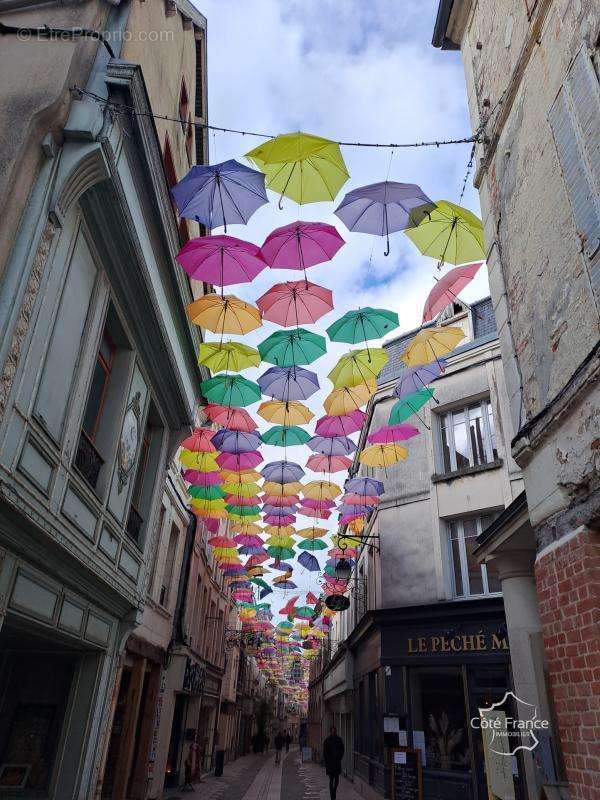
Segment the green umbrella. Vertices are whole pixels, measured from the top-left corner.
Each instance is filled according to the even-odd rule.
[[[314,615],[314,609],[308,606],[302,606],[295,609],[295,614],[296,618],[309,619]]]
[[[261,438],[264,443],[276,446],[284,447],[305,444],[311,438],[310,434],[299,426],[289,426],[276,425],[267,430],[265,433],[261,434]]]
[[[357,310],[349,311],[327,328],[327,333],[330,340],[347,343],[355,343],[380,338],[400,325],[397,313],[389,310],[366,307]]]
[[[258,346],[259,353],[263,361],[283,367],[302,365],[308,365],[326,353],[326,341],[324,337],[302,328],[296,328],[292,330],[280,330],[273,333]]]
[[[260,511],[260,506],[242,506],[230,504],[226,504],[225,508],[228,512],[236,515],[242,517],[257,515]]]
[[[399,400],[392,408],[389,419],[389,425],[396,425],[402,423],[414,414],[434,396],[434,389],[424,388]]]
[[[273,546],[267,548],[267,552],[273,559],[278,560],[285,560],[291,558],[293,558],[295,554],[293,548],[277,547]]]
[[[224,498],[225,494],[220,487],[216,486],[206,486],[208,487],[191,485],[188,490],[189,496],[199,499],[212,500]]]
[[[307,551],[316,551],[326,549],[328,546],[326,542],[321,539],[307,539],[302,541],[298,545],[299,549]]]
[[[215,376],[202,382],[200,386],[202,393],[206,399],[213,403],[228,406],[247,406],[261,399],[261,388],[255,383],[239,375],[225,374]]]
[[[250,581],[251,582],[263,589],[268,589],[270,588],[267,582],[265,581],[261,578],[251,578]]]

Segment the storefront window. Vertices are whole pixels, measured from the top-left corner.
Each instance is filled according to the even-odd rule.
[[[425,767],[434,769],[460,771],[470,771],[471,763],[463,682],[460,669],[423,669],[411,670],[410,675],[413,737],[416,733],[423,734],[425,742]]]

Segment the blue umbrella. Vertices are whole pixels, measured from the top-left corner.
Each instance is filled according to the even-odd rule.
[[[262,514],[280,517],[294,514],[298,511],[298,506],[296,505],[285,507],[274,506],[269,504],[265,504],[262,508]]]
[[[283,484],[298,481],[306,474],[301,466],[294,462],[284,461],[277,461],[266,464],[261,471],[261,475],[266,480]]]
[[[311,438],[307,443],[308,447],[314,452],[329,456],[349,455],[356,450],[356,445],[350,438],[343,436],[326,437],[317,435]]]
[[[308,552],[304,551],[298,557],[298,562],[309,571],[313,572],[316,571],[320,571],[320,566],[318,560],[315,556]]]
[[[402,370],[400,378],[395,387],[393,394],[400,399],[417,392],[424,388],[441,374],[444,370],[445,366],[445,360],[441,359],[427,364],[412,367],[408,367]],[[432,398],[437,402],[436,398]]]
[[[218,451],[238,454],[253,451],[258,449],[262,443],[262,441],[258,432],[247,432],[225,429],[221,429],[214,434],[212,440]]]
[[[180,216],[198,221],[210,229],[222,225],[227,233],[227,224],[246,224],[254,212],[268,201],[265,189],[265,175],[234,160],[230,160],[214,165],[199,165],[192,167],[188,173],[171,191],[177,205]]]
[[[384,181],[355,189],[347,193],[334,213],[341,219],[349,230],[363,232],[386,237],[387,244],[385,253],[386,257],[390,253],[389,234],[418,225],[436,206],[420,187],[414,184],[407,184],[390,181]]]
[[[383,482],[374,478],[366,477],[358,477],[354,478],[349,478],[345,483],[345,492],[374,496],[378,496],[383,494],[385,488]]]
[[[263,394],[281,401],[296,401],[308,399],[320,388],[318,378],[314,372],[300,367],[294,366],[290,367],[272,367],[256,380]]]

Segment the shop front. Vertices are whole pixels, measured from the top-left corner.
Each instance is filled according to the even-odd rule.
[[[488,797],[488,779],[493,771],[502,771],[504,797],[519,800],[524,796],[521,755],[496,755],[483,743],[479,709],[501,702],[512,687],[509,650],[501,598],[485,599],[369,612],[351,637],[350,645],[355,654],[354,673],[355,717],[354,776],[362,785],[365,796],[392,797],[392,768],[395,747],[418,751],[421,775],[422,797],[426,800],[484,800]],[[517,716],[517,709],[504,705],[505,710]]]

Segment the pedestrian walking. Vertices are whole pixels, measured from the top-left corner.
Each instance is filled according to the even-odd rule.
[[[330,735],[325,739],[323,747],[323,754],[326,773],[329,777],[329,782],[330,796],[331,800],[336,800],[336,796],[341,770],[341,763],[345,752],[343,740],[337,734],[335,726],[331,726]]]
[[[281,752],[284,745],[284,738],[280,730],[275,737],[274,744],[276,753],[275,754],[275,763],[279,764],[281,760]]]
[[[290,745],[292,741],[292,738],[288,730],[285,735],[285,742],[286,752],[289,752]]]

